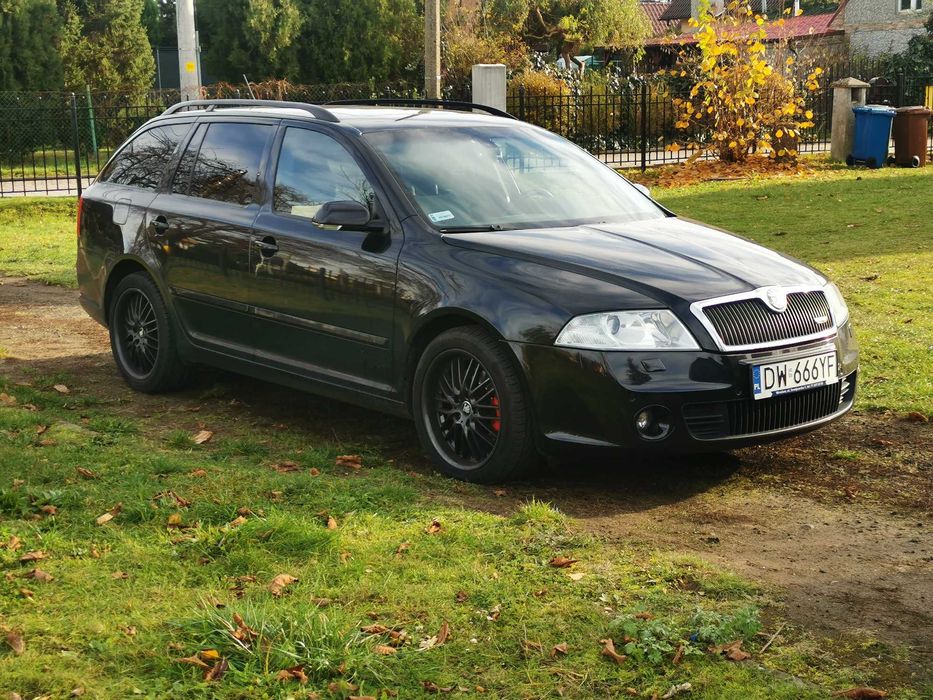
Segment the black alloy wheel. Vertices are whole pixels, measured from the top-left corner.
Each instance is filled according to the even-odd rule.
[[[426,417],[430,423],[436,442],[446,452],[446,456],[466,468],[474,468],[483,464],[494,451],[499,438],[502,422],[501,405],[497,389],[488,371],[476,357],[462,350],[450,350],[437,357],[432,368],[427,385],[434,399],[425,403],[425,409],[430,413]]]
[[[154,309],[148,298],[138,289],[129,289],[124,292],[117,301],[115,317],[113,321],[116,325],[117,348],[124,367],[132,374],[141,379],[149,375],[155,367],[159,350],[159,326]]]

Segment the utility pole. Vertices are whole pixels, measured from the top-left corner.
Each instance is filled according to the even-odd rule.
[[[195,25],[194,0],[177,0],[176,7],[176,19],[179,62],[180,89],[181,99],[186,100],[199,99],[201,95],[201,82],[197,35]]]
[[[440,32],[441,25],[440,14],[440,0],[425,0],[425,98],[430,99],[441,99],[441,65]]]

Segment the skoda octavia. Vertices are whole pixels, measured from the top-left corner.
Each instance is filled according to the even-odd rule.
[[[484,107],[441,103],[312,105],[296,103],[210,101],[179,104],[134,132],[84,193],[79,206],[77,271],[83,307],[109,330],[115,362],[129,386],[147,393],[179,388],[196,365],[210,365],[414,419],[422,445],[443,472],[462,479],[494,483],[526,472],[544,455],[570,448],[628,448],[628,454],[720,450],[787,437],[825,424],[848,411],[854,400],[858,360],[848,310],[837,288],[814,268],[733,235],[679,218],[611,169],[564,139]]]

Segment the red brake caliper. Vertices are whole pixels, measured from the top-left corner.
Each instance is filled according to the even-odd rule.
[[[495,406],[495,414],[496,418],[492,421],[491,426],[495,432],[499,432],[501,427],[501,414],[499,406],[499,401],[498,396],[494,395],[491,400],[492,405]]]

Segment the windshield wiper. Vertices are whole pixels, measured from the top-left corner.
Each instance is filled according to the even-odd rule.
[[[461,233],[502,231],[507,230],[500,224],[491,224],[489,225],[461,226],[455,227],[446,227],[438,229],[443,233]]]

